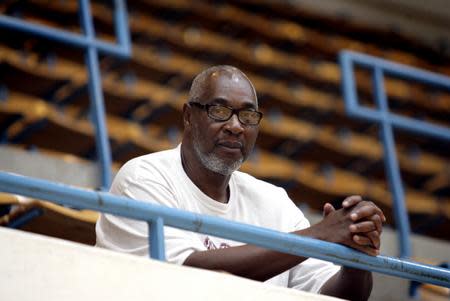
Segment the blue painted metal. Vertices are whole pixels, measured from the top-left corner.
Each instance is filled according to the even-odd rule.
[[[383,82],[383,71],[378,67],[374,67],[373,81],[375,101],[379,110],[381,115],[384,117],[380,130],[380,137],[383,142],[384,152],[384,160],[385,172],[388,178],[390,185],[390,189],[393,194],[394,204],[393,202],[395,219],[398,226],[398,231],[400,231],[400,248],[402,257],[409,257],[411,254],[410,227],[407,213],[407,209],[404,203],[404,191],[400,173],[399,166],[395,149],[395,144],[392,126],[387,118],[387,114],[389,109]]]
[[[114,0],[114,10],[115,30],[118,42],[121,48],[126,55],[125,58],[129,58],[131,54],[131,44],[129,32],[128,27],[128,20],[127,9],[125,1],[121,0]]]
[[[413,299],[419,299],[420,295],[419,296],[419,291],[418,289],[424,284],[416,281],[411,281],[409,285],[408,294],[409,292],[409,297]],[[438,266],[440,267],[448,269],[450,268],[450,264],[446,262],[443,263]]]
[[[0,27],[13,30],[25,32],[47,39],[56,41],[80,48],[84,49],[88,47],[94,47],[104,54],[113,55],[122,58],[129,58],[131,54],[130,51],[130,44],[126,45],[119,45],[97,40],[88,40],[85,36],[61,30],[38,24],[33,24],[25,22],[17,18],[1,15],[0,16]],[[121,32],[128,32],[128,26],[125,26]],[[121,37],[120,36],[119,41],[127,41],[128,39]],[[121,20],[126,20],[126,17],[122,17]]]
[[[375,66],[377,66],[387,74],[406,79],[413,79],[419,82],[421,82],[430,86],[443,88],[450,91],[450,86],[449,77],[444,75],[439,74],[413,67],[372,56],[352,51],[344,50],[346,51],[341,51],[339,57],[354,63],[359,66],[371,69]]]
[[[126,5],[124,0],[114,0],[115,9],[114,12],[114,21],[116,34],[118,43],[114,44],[102,41],[96,39],[88,0],[79,0],[80,11],[79,12],[83,35],[69,32],[37,24],[28,23],[16,18],[0,15],[0,27],[30,33],[40,37],[64,43],[73,46],[85,49],[85,55],[86,65],[88,66],[89,78],[88,84],[91,103],[91,115],[96,134],[96,150],[101,172],[101,189],[107,190],[111,181],[111,156],[107,130],[105,122],[104,104],[101,83],[101,76],[98,61],[98,52],[105,54],[113,55],[120,58],[129,58],[131,55],[131,45],[130,41]]]
[[[445,140],[450,140],[450,132],[447,128],[440,126],[434,125],[423,121],[417,120],[413,120],[410,118],[391,113],[387,113],[382,115],[379,111],[374,109],[362,107],[361,106],[347,107],[350,104],[346,103],[346,110],[349,115],[353,117],[358,119],[370,121],[380,123],[387,119],[390,120],[390,123],[399,129],[413,133]],[[351,93],[347,94],[351,96]],[[343,98],[347,99],[346,96]]]
[[[450,77],[429,72],[366,55],[350,51],[342,51],[339,56],[342,78],[342,91],[344,96],[346,111],[350,116],[361,119],[380,123],[388,119],[394,127],[414,133],[446,140],[450,140],[450,129],[446,127],[436,125],[391,113],[382,114],[377,110],[363,107],[359,105],[356,90],[356,83],[353,72],[354,66],[356,65],[368,68],[372,71],[375,65],[386,75],[392,75],[406,79],[413,80],[450,91]]]
[[[450,271],[445,269],[391,257],[383,256],[372,257],[344,246],[314,239],[280,232],[264,228],[199,214],[117,196],[108,193],[76,188],[44,180],[0,172],[0,191],[19,194],[34,198],[50,200],[56,203],[94,210],[149,222],[155,222],[162,228],[163,220],[165,225],[226,238],[300,256],[312,257],[330,261],[342,265],[363,269],[427,283],[450,287]],[[163,244],[162,231],[156,227],[157,237],[157,242],[151,241],[153,243]]]
[[[164,232],[164,223],[162,217],[158,217],[148,223],[149,227],[149,234],[150,254],[151,258],[164,261],[165,259],[165,255]]]
[[[17,229],[21,227],[33,219],[43,214],[43,210],[40,208],[31,208],[31,209],[22,215],[16,218],[6,225],[6,227],[11,228]]]
[[[105,119],[105,113],[101,79],[100,70],[98,62],[98,54],[95,47],[89,46],[85,52],[85,58],[89,76],[88,83],[88,87],[91,103],[91,118],[95,126],[96,136],[96,147],[100,168],[102,171],[101,176],[102,190],[108,190],[111,182],[111,174],[110,170],[111,166],[111,155]],[[80,23],[82,24],[83,32],[88,40],[95,40],[95,34],[93,24],[91,17],[90,6],[88,0],[79,0],[80,8]]]
[[[385,167],[394,201],[394,211],[399,234],[400,256],[406,258],[411,256],[411,247],[409,239],[410,228],[407,211],[405,207],[403,187],[395,151],[395,144],[393,134],[393,128],[400,129],[425,136],[429,136],[440,139],[450,140],[450,129],[425,122],[390,113],[383,84],[384,75],[390,75],[427,84],[431,86],[450,91],[450,77],[433,73],[363,54],[350,51],[342,51],[339,56],[342,76],[342,89],[344,97],[346,110],[349,116],[377,123],[381,125],[380,136],[383,143],[385,158]],[[359,105],[354,74],[353,70],[355,65],[367,68],[372,71],[377,110]]]

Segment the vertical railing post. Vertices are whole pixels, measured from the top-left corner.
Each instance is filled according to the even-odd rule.
[[[4,15],[0,15],[0,28],[8,28],[29,33],[38,36],[68,44],[85,50],[85,60],[88,67],[88,84],[90,100],[90,104],[91,120],[94,125],[96,137],[96,150],[101,178],[101,190],[107,190],[111,181],[111,158],[110,149],[107,131],[105,124],[103,96],[101,84],[101,75],[99,70],[98,53],[101,52],[123,58],[128,58],[131,54],[131,46],[129,34],[128,20],[125,0],[114,0],[114,7],[115,29],[118,41],[116,45],[95,39],[95,34],[88,0],[79,0],[79,11],[80,23],[83,31],[82,35],[38,24],[33,24]]]
[[[126,4],[123,0],[114,0],[114,16],[115,32],[117,37],[117,41],[121,48],[127,53],[131,52],[131,45],[129,33],[128,28],[128,19],[126,11],[127,11]]]
[[[393,132],[393,128],[388,117],[389,111],[384,85],[384,80],[382,68],[375,66],[373,72],[373,83],[374,91],[373,91],[376,104],[382,116],[382,121],[380,125],[380,138],[383,142],[384,151],[385,173],[387,176],[391,191],[393,195],[394,203],[393,201],[395,220],[399,233],[398,240],[400,248],[400,257],[407,258],[411,256],[410,231],[410,227],[407,209],[405,205],[403,184],[401,179],[400,170],[395,149],[395,142]]]
[[[79,0],[79,7],[80,21],[84,33],[88,41],[90,42],[88,47],[85,52],[85,58],[88,69],[88,86],[90,98],[90,110],[92,121],[94,125],[96,136],[96,149],[97,159],[99,163],[99,167],[101,172],[101,190],[107,190],[111,182],[111,156],[107,130],[105,119],[105,113],[100,72],[98,60],[98,52],[94,45],[95,35],[90,8],[89,0]]]
[[[355,78],[353,72],[353,64],[349,57],[346,53],[342,53],[339,57],[339,61],[340,63],[342,76],[341,85],[343,95],[345,100],[344,105],[346,106],[346,110],[350,112],[356,108],[358,104],[357,100],[356,85]]]
[[[164,231],[164,223],[162,217],[158,217],[152,221],[148,223],[149,241],[150,248],[149,253],[150,257],[158,260],[165,261],[165,254]]]

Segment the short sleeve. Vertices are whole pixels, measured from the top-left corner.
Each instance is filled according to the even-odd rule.
[[[289,282],[288,286],[292,288],[315,293],[319,293],[322,286],[334,275],[340,270],[340,266],[335,265],[332,263],[312,258],[309,258],[300,264],[296,266],[289,271]]]
[[[96,224],[97,246],[125,253],[143,256],[148,256],[149,251],[148,228],[147,222],[140,221],[112,215],[108,214],[102,214]],[[177,202],[174,194],[165,183],[158,181],[158,177],[145,177],[145,179],[134,176],[135,168],[139,168],[134,164],[122,167],[115,179],[110,191],[113,194],[128,197],[140,201],[153,203],[174,208],[177,208]],[[189,255],[195,251],[201,251],[206,249],[197,235],[191,232],[178,229],[166,226],[164,230],[166,257],[167,261],[178,264],[182,264]]]
[[[332,264],[333,263],[313,258],[309,258],[298,265],[289,270],[289,276],[288,287],[308,292],[319,293],[322,286],[335,274],[340,270],[340,266]],[[298,220],[295,226],[295,230],[301,230],[310,227],[310,222],[301,214],[302,218]]]

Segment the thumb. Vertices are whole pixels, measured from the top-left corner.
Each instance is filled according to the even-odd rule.
[[[326,203],[323,208],[323,217],[325,217],[329,215],[330,213],[335,211],[335,209],[332,204],[328,203]]]

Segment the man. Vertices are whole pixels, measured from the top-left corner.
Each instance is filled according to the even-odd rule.
[[[112,193],[198,213],[222,217],[228,219],[342,244],[371,255],[379,254],[381,226],[385,218],[381,210],[372,203],[363,200],[358,196],[349,197],[343,203],[343,209],[336,210],[329,204],[324,205],[324,219],[311,227],[302,213],[293,203],[283,189],[256,179],[247,174],[237,171],[253,149],[258,132],[258,125],[262,116],[258,109],[256,92],[250,80],[239,69],[229,66],[217,66],[205,70],[194,79],[188,100],[183,109],[184,132],[181,145],[175,149],[151,154],[133,159],[123,166],[116,177],[111,189]],[[245,277],[284,286],[355,300],[366,300],[370,294],[372,283],[372,273],[345,267],[339,267],[323,261],[286,254],[219,238],[165,227],[166,258],[171,262],[213,270],[218,270]],[[148,255],[147,223],[103,214],[97,224],[97,245],[119,251],[142,255]]]

